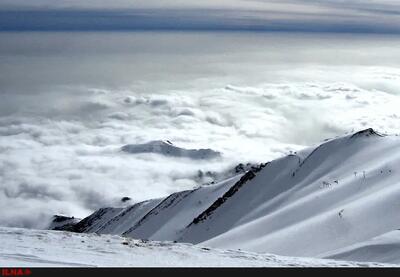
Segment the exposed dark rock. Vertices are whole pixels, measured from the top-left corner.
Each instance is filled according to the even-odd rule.
[[[124,197],[120,199],[122,200],[120,201],[125,202],[129,201],[132,199],[129,197]]]
[[[74,227],[74,226],[80,219],[74,217],[70,217],[62,215],[55,215],[54,214],[53,219],[49,227],[49,229],[53,230],[72,231]]]
[[[242,176],[239,181],[234,184],[223,196],[218,198],[213,204],[198,216],[186,227],[188,227],[193,224],[197,224],[202,221],[206,219],[209,216],[229,198],[233,196],[244,184],[255,177],[257,172],[263,168],[269,163],[263,163],[256,167],[255,167]]]

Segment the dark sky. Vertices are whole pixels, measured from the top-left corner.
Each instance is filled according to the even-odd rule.
[[[351,0],[346,1],[338,0],[285,0],[281,1],[267,0],[217,0],[197,1],[189,0],[185,1],[177,0],[156,1],[152,0],[144,1],[136,1],[118,0],[114,1],[92,0],[79,1],[75,0],[56,1],[44,0],[31,1],[13,0],[0,0],[0,31],[20,31],[29,30],[44,31],[67,30],[79,31],[144,30],[189,30],[276,31],[329,32],[360,33],[389,33],[400,34],[400,5],[399,1]]]

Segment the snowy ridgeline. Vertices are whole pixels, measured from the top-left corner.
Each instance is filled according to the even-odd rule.
[[[146,241],[109,235],[82,234],[67,232],[24,229],[0,227],[0,267],[93,267],[97,266],[104,267],[376,267],[393,266],[389,264],[348,262],[320,259],[287,257],[270,254],[260,254],[234,250],[220,250],[186,244],[167,242]]]
[[[360,261],[400,263],[400,231],[396,231],[400,226],[400,138],[395,136],[382,136],[370,128],[354,134],[329,140],[317,147],[304,150],[270,162],[210,186],[206,186],[193,190],[179,192],[162,199],[155,199],[135,204],[125,208],[103,208],[75,224],[68,224],[66,229],[77,232],[121,235],[130,238],[191,243],[223,249],[234,249],[291,256],[314,257],[327,257]]]

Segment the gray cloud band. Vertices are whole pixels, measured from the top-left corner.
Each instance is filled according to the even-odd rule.
[[[127,6],[110,8],[105,4],[99,7],[95,6],[82,9],[77,6],[58,8],[50,3],[49,8],[37,8],[33,9],[23,5],[4,5],[0,13],[0,31],[21,31],[25,30],[48,31],[80,31],[89,30],[93,31],[130,30],[181,30],[240,31],[283,31],[306,32],[373,33],[400,33],[400,5],[391,3],[379,3],[371,0],[367,5],[357,1],[287,1],[278,3],[274,1],[258,1],[259,5],[253,6],[237,0],[232,7],[225,3],[219,6],[209,5],[204,5],[194,8],[190,4],[180,8],[175,5],[167,6],[162,8],[152,5]]]

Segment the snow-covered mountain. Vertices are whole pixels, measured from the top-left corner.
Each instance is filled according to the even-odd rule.
[[[149,153],[154,153],[163,155],[168,156],[177,157],[181,157],[193,159],[209,159],[219,157],[222,155],[220,153],[211,149],[187,149],[178,147],[174,145],[169,141],[165,141],[155,140],[157,141],[152,141],[142,144],[129,144],[122,147],[121,150],[128,153],[132,154]]]
[[[135,204],[126,208],[102,208],[73,226],[73,231],[103,234],[118,234],[128,237],[153,240],[185,242],[224,249],[233,249],[292,256],[324,257],[368,261],[399,262],[400,252],[398,248],[400,235],[397,230],[400,226],[400,138],[396,136],[383,136],[370,128],[356,133],[328,140],[319,146],[306,149],[267,163],[218,183],[193,190],[179,192],[162,199],[155,199]],[[391,249],[389,256],[379,251],[382,247],[376,243],[379,236],[389,237],[388,245],[382,249]],[[375,255],[365,254],[365,249],[373,249]]]

